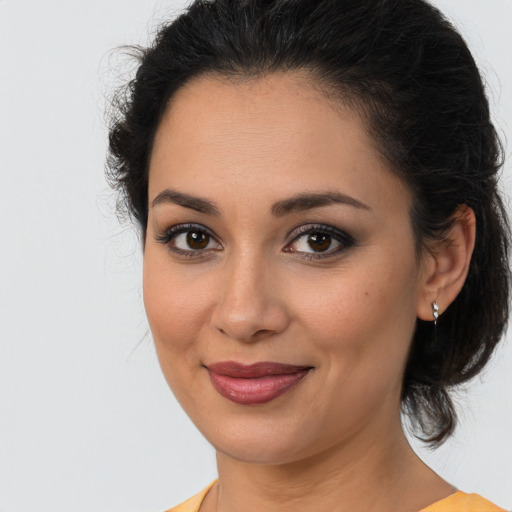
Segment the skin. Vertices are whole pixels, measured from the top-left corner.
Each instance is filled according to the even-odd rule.
[[[474,240],[474,217],[469,209],[462,209],[448,241],[417,257],[410,215],[412,198],[407,186],[388,169],[356,112],[331,102],[300,73],[283,73],[246,81],[229,81],[214,76],[195,79],[176,93],[157,130],[149,171],[149,213],[144,262],[144,294],[145,306],[163,373],[181,405],[217,451],[219,482],[208,495],[201,510],[223,512],[266,510],[415,511],[454,492],[453,488],[424,465],[408,446],[400,422],[400,391],[405,364],[417,317],[432,320],[432,302],[437,299],[441,314],[457,294],[465,279]],[[236,404],[219,395],[211,383],[204,365],[233,360],[246,364],[269,361],[314,367],[299,384],[270,403],[254,406]],[[304,193],[340,193],[364,205],[334,203],[275,216],[273,205]],[[296,228],[309,225],[331,226],[349,235],[336,240],[321,255]],[[205,227],[211,235],[205,249],[190,248],[185,235],[165,237],[170,227],[188,223]],[[177,198],[176,192],[209,201],[217,211],[197,211],[197,204]]]

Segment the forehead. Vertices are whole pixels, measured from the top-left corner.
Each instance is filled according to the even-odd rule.
[[[170,139],[171,133],[175,144],[200,145],[211,152],[217,146],[221,149],[228,147],[233,150],[244,145],[247,150],[258,143],[262,154],[264,147],[270,151],[274,146],[287,142],[291,144],[301,139],[309,142],[308,147],[329,145],[341,132],[330,128],[345,120],[343,139],[357,139],[370,145],[372,141],[367,136],[357,113],[332,99],[302,73],[286,73],[282,72],[256,78],[239,78],[229,79],[214,75],[194,79],[176,92],[169,104],[157,132],[155,145],[174,144]]]
[[[186,192],[222,192],[222,186],[234,188],[244,186],[263,199],[277,200],[279,195],[292,194],[306,190],[339,189],[344,193],[366,193],[372,189],[375,196],[385,183],[387,194],[404,195],[404,188],[399,179],[390,171],[365,129],[359,113],[331,99],[302,74],[281,73],[260,78],[234,81],[214,76],[195,79],[182,88],[173,96],[156,134],[150,167],[149,200],[166,187],[178,188]]]

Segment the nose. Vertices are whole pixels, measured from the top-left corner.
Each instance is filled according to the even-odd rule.
[[[264,263],[261,258],[253,257],[233,257],[231,262],[227,263],[221,278],[218,293],[218,299],[212,314],[212,321],[214,328],[230,338],[240,342],[249,343],[269,338],[284,331],[289,323],[289,316],[287,312],[282,291],[279,286],[276,271],[272,272],[272,268]]]

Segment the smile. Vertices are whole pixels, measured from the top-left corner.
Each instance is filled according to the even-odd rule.
[[[243,405],[255,405],[267,403],[277,398],[292,388],[302,380],[313,367],[308,367],[268,362],[263,362],[250,365],[245,365],[232,361],[213,363],[206,367],[213,386],[220,395],[235,403]]]

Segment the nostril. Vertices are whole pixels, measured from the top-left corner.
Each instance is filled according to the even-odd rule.
[[[246,341],[257,340],[265,337],[271,335],[273,331],[269,329],[261,329],[256,331],[251,334],[247,334],[246,339]],[[232,337],[232,335],[230,335],[230,332],[222,328],[218,328],[218,330],[221,334]],[[242,338],[239,335],[240,339]]]
[[[267,329],[261,329],[257,331],[253,334],[254,339],[255,338],[267,335],[272,332],[271,330]]]

